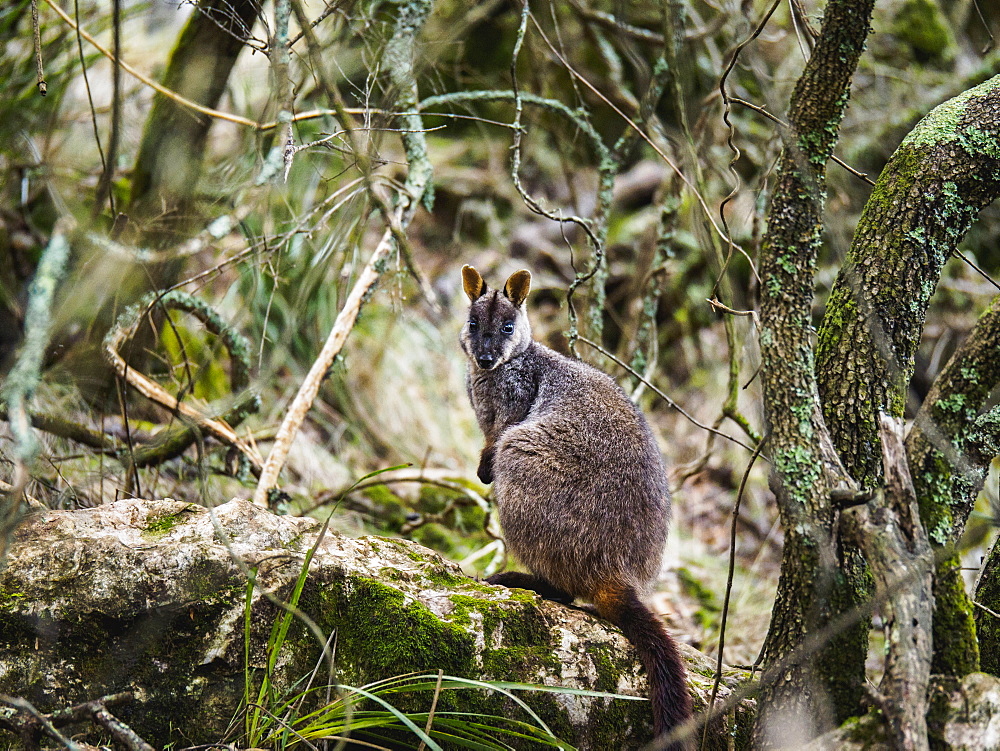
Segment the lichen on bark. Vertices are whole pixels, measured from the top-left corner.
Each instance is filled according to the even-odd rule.
[[[928,305],[945,263],[981,209],[1000,195],[1000,77],[996,77],[942,104],[921,121],[904,140],[880,176],[859,223],[848,257],[830,296],[818,337],[817,366],[819,388],[834,443],[852,477],[866,487],[878,487],[883,479],[876,415],[883,411],[901,418]],[[920,411],[906,445],[923,523],[938,554],[935,574],[934,673],[960,677],[978,668],[978,656],[970,602],[949,549],[961,533],[990,457],[974,456],[969,451],[976,418],[1000,373],[1000,358],[995,339],[1000,336],[995,303],[965,344],[940,375]]]
[[[858,482],[869,487],[880,482],[882,470],[876,415],[881,411],[902,417],[906,390],[914,369],[914,356],[920,339],[929,300],[936,287],[944,263],[960,241],[980,210],[997,198],[1000,181],[1000,77],[996,77],[933,110],[902,143],[879,178],[859,222],[848,256],[835,284],[819,332],[817,348],[818,386],[834,443],[847,468]]]

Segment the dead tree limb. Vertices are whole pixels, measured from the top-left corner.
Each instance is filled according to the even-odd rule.
[[[934,607],[932,584],[934,557],[926,531],[922,525],[902,437],[902,421],[882,413],[880,417],[880,433],[886,486],[871,502],[855,511],[857,542],[864,554],[875,581],[879,599],[883,600],[882,611],[887,650],[884,675],[876,698],[888,724],[890,748],[899,751],[923,751],[929,748],[926,717],[932,651],[931,624]],[[901,581],[900,572],[906,572]]]

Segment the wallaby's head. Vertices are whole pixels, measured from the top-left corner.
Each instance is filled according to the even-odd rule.
[[[468,318],[460,336],[463,349],[475,367],[485,370],[490,370],[508,361],[528,348],[531,342],[531,332],[526,312],[523,305],[530,288],[530,273],[523,269],[511,275],[502,290],[490,290],[479,273],[472,267],[467,265],[462,268],[463,287],[471,302]]]

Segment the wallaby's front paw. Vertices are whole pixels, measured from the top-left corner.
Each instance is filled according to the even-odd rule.
[[[477,475],[481,482],[485,484],[489,484],[493,482],[493,468],[492,466],[493,452],[488,450],[484,450],[481,456],[481,460],[477,471]]]

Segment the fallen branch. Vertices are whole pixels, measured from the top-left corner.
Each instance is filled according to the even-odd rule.
[[[0,695],[0,711],[0,727],[18,734],[28,749],[40,748],[39,740],[45,733],[71,751],[79,751],[81,746],[58,732],[57,728],[90,720],[104,728],[120,743],[130,751],[154,751],[153,747],[136,734],[131,728],[108,711],[108,706],[126,703],[134,698],[130,692],[120,692],[46,714],[38,711],[33,705],[23,698]]]

